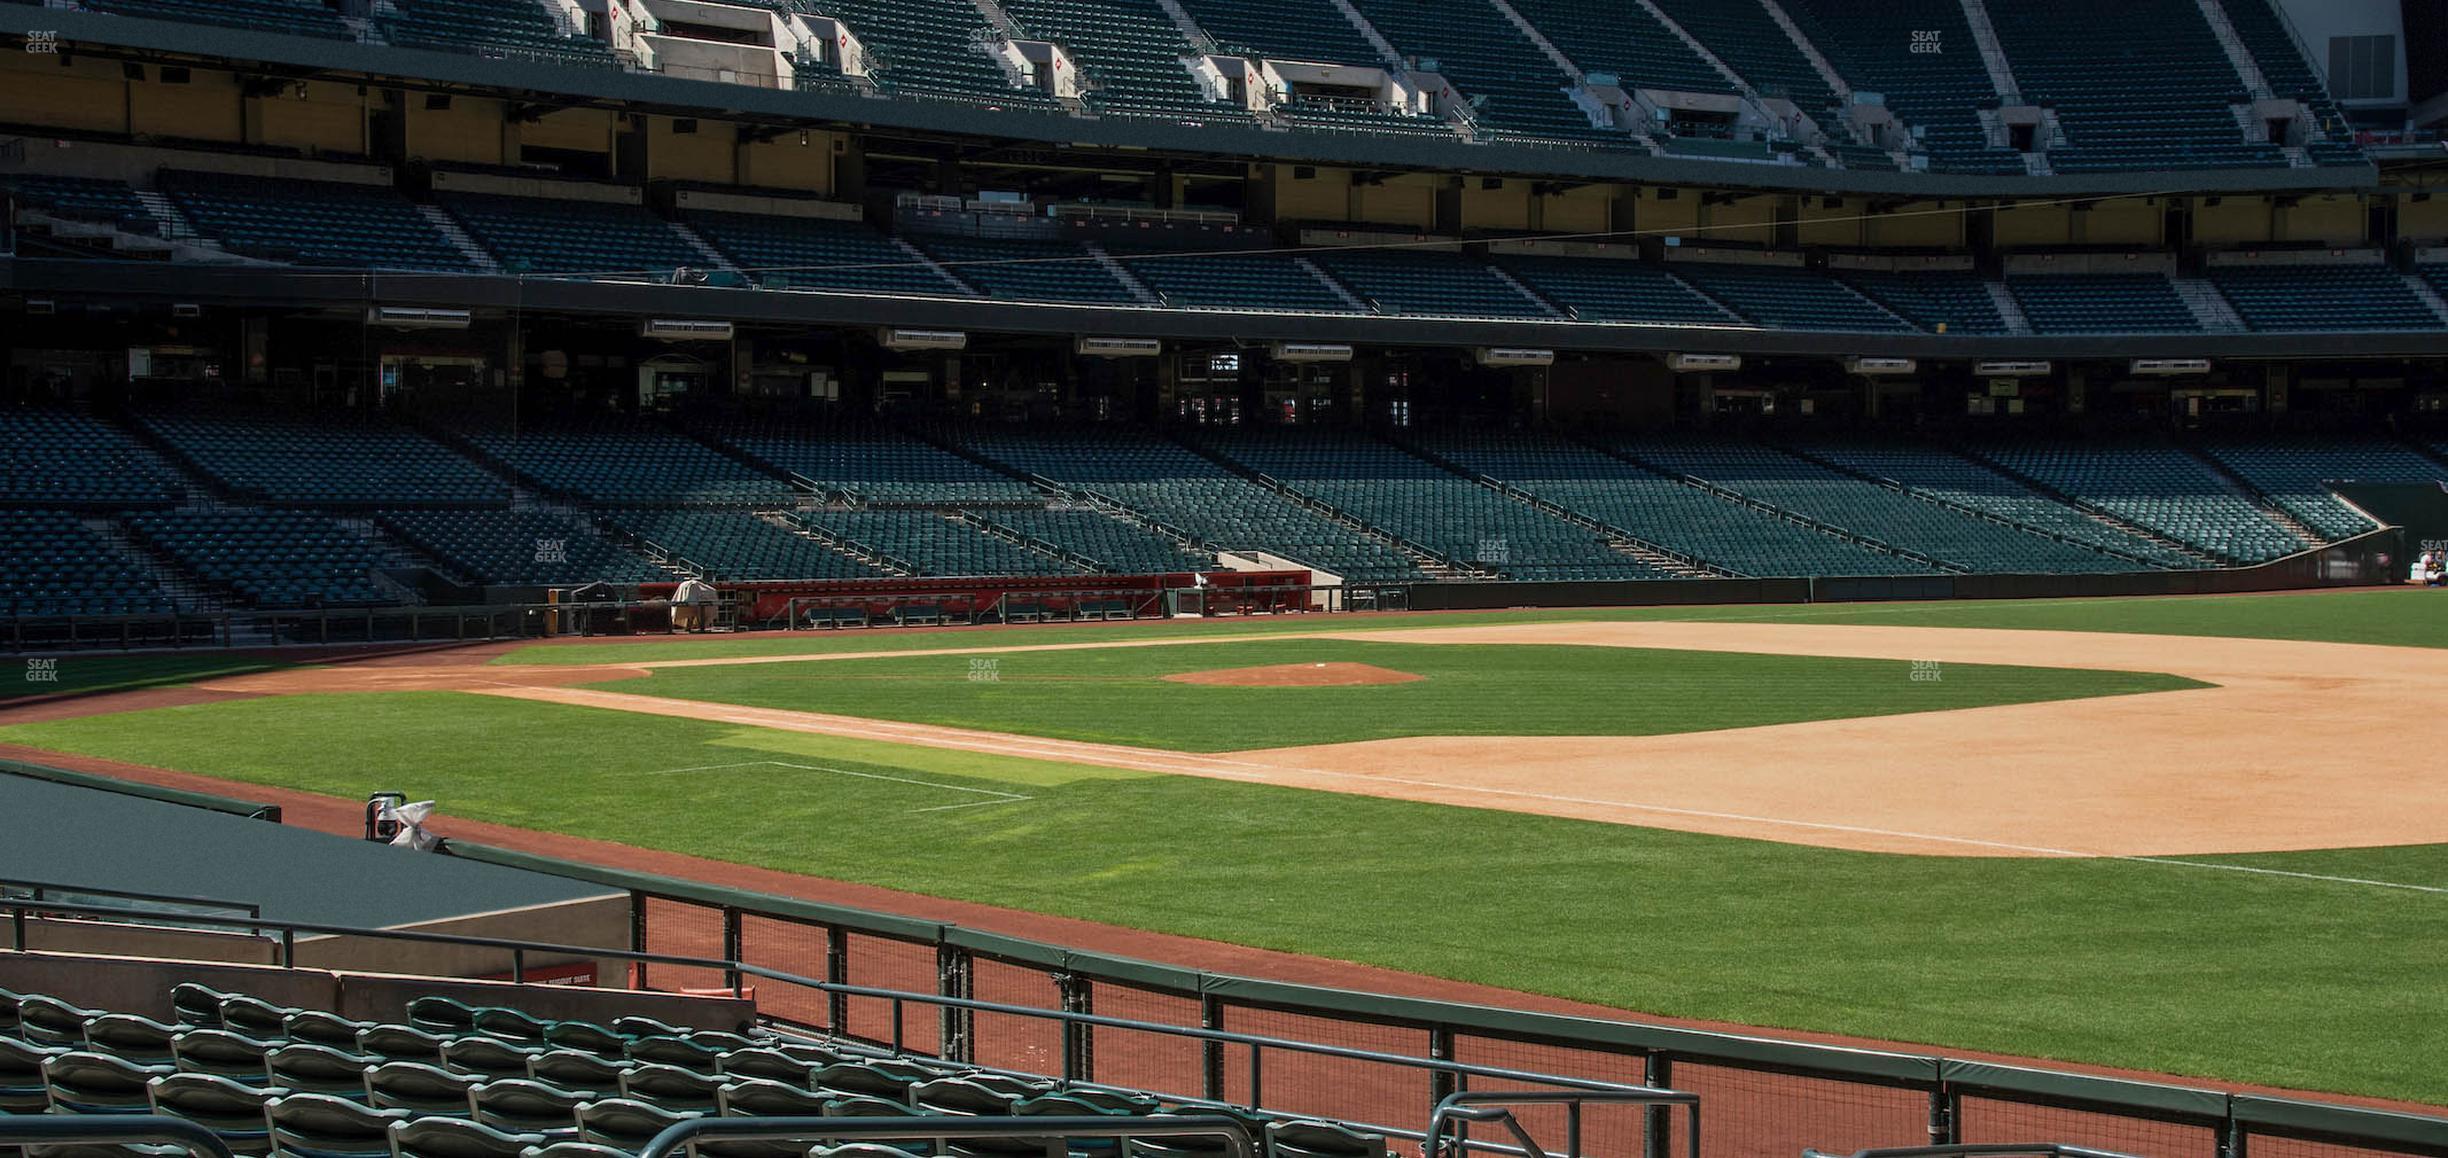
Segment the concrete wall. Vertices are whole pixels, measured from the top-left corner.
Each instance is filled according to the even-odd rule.
[[[512,1005],[543,1018],[603,1021],[634,1014],[697,1028],[737,1028],[753,1017],[754,1003],[736,999],[546,985],[524,985],[366,972],[343,972],[143,957],[0,951],[0,986],[16,991],[49,994],[80,1005],[165,1019],[173,1014],[168,993],[179,982],[194,981],[220,989],[248,993],[279,1004],[331,1011],[356,1019],[399,1019],[413,998],[437,994],[470,1003]]]

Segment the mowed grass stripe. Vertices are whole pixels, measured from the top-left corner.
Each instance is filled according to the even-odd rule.
[[[1214,780],[1142,774],[452,693],[386,693],[244,700],[0,729],[4,740],[354,798],[388,788],[440,799],[447,813],[929,894],[1403,969],[1639,1010],[2368,1095],[2448,1103],[2448,1020],[2437,1016],[2438,947],[2448,936],[2448,897],[2118,860],[1895,857]],[[2448,845],[2228,858],[2238,864],[2448,886]],[[805,773],[745,781],[729,770],[697,778],[668,770],[766,759],[1029,795],[1005,806],[917,814],[907,784]]]
[[[1020,646],[1035,643],[1167,638],[1546,622],[1686,621],[1777,622],[2083,631],[2272,639],[2448,648],[2448,593],[2400,589],[2249,595],[2036,600],[1522,610],[1428,615],[1308,615],[1151,623],[1023,626],[980,631],[866,630],[780,633],[611,644],[569,643],[520,648],[494,661],[507,664],[577,664]]]
[[[2197,681],[2161,674],[1959,664],[1918,672],[1905,661],[1647,649],[1520,645],[1420,644],[1300,638],[1004,654],[988,657],[944,656],[681,668],[589,686],[621,692],[765,708],[820,712],[1093,742],[1204,752],[1425,736],[1651,735],[2207,687]],[[1172,682],[1163,677],[1205,670],[1353,662],[1426,677],[1415,682],[1345,687],[1246,687]]]

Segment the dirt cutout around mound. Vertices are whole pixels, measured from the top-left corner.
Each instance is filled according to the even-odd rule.
[[[1262,687],[1310,687],[1373,686],[1417,682],[1426,677],[1367,664],[1347,662],[1322,662],[1271,665],[1180,673],[1160,677],[1167,682],[1213,686]]]

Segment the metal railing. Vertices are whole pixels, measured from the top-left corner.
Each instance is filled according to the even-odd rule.
[[[1049,1155],[1063,1154],[1055,1142],[1084,1139],[1114,1139],[1119,1153],[1131,1153],[1129,1141],[1145,1138],[1214,1138],[1228,1158],[1256,1158],[1257,1146],[1242,1123],[1221,1115],[1190,1115],[1161,1118],[1097,1116],[924,1116],[856,1118],[805,1117],[701,1117],[674,1124],[659,1133],[638,1152],[637,1158],[671,1158],[675,1153],[692,1152],[699,1141],[809,1141],[840,1142],[873,1140],[1048,1139]]]
[[[1664,1089],[1625,1091],[1459,1091],[1443,1099],[1432,1113],[1423,1143],[1421,1158],[1447,1158],[1445,1138],[1449,1131],[1455,1135],[1456,1145],[1466,1150],[1473,1145],[1466,1134],[1469,1123],[1490,1123],[1504,1127],[1524,1158],[1551,1158],[1549,1152],[1538,1144],[1513,1111],[1515,1107],[1531,1105],[1562,1105],[1566,1109],[1564,1158],[1583,1158],[1583,1108],[1588,1105],[1632,1105],[1647,1108],[1654,1116],[1648,1127],[1653,1156],[1664,1150],[1669,1129],[1662,1116],[1678,1106],[1687,1111],[1683,1139],[1686,1158],[1701,1158],[1700,1099],[1690,1092]]]
[[[168,1144],[181,1146],[197,1158],[236,1158],[230,1146],[211,1130],[185,1119],[151,1115],[0,1115],[0,1149],[51,1145]]]
[[[28,901],[38,906],[48,903],[87,904],[75,898],[104,898],[109,900],[146,902],[175,908],[155,910],[125,909],[115,914],[118,921],[182,925],[188,915],[211,915],[213,910],[223,910],[233,915],[261,919],[260,904],[184,895],[146,892],[97,886],[69,885],[12,877],[0,877],[0,901]],[[21,916],[12,920],[13,926],[22,920]],[[22,932],[16,935],[22,944]]]
[[[1862,1149],[1848,1155],[1805,1148],[1803,1158],[1983,1158],[1987,1156],[2026,1156],[2030,1158],[2135,1158],[2122,1153],[2060,1143],[2013,1144],[2009,1143],[1918,1146]]]

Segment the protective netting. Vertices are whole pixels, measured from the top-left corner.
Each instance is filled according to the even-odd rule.
[[[1054,1019],[979,1011],[973,1014],[971,1060],[980,1065],[1042,1075],[1063,1075],[1062,1024]],[[972,996],[979,1001],[1030,1007],[1052,1011],[1062,1009],[1061,992],[1054,975],[1044,968],[1009,964],[979,957],[972,964]]]
[[[1928,1143],[1929,1095],[1922,1090],[1704,1064],[1678,1059],[1672,1065],[1668,1085],[1700,1096],[1702,1154],[1707,1158],[1761,1155],[1793,1155],[1808,1147],[1841,1154],[1872,1147],[1921,1145]],[[1678,1137],[1667,1152],[1677,1156],[1687,1153]]]
[[[1224,1087],[1227,1100],[1282,1112],[1418,1129],[1431,1103],[1432,1075],[1426,1070],[1383,1061],[1334,1057],[1279,1049],[1260,1049],[1254,1076],[1251,1064],[1252,1047],[1234,1044],[1225,1048]],[[1223,1028],[1230,1032],[1422,1058],[1429,1057],[1429,1033],[1423,1029],[1319,1017],[1238,1005],[1226,1007]],[[1253,1098],[1251,1081],[1259,1082]]]
[[[740,918],[740,949],[742,962],[821,981],[827,977],[828,930],[820,925],[747,914]],[[821,990],[751,977],[746,980],[757,989],[759,1013],[813,1028],[830,1028],[829,996]]]
[[[2217,1158],[2219,1128],[2209,1123],[2188,1123],[1968,1096],[1962,1097],[1957,1126],[1961,1140],[1968,1143],[2065,1143],[2149,1158]]]
[[[1090,1078],[1097,1083],[1133,1088],[1173,1097],[1205,1096],[1204,1043],[1193,1039],[1151,1032],[1097,1026],[1091,1033]],[[1092,1012],[1103,1017],[1194,1028],[1200,1025],[1201,1004],[1198,998],[1100,982],[1093,987]]]

